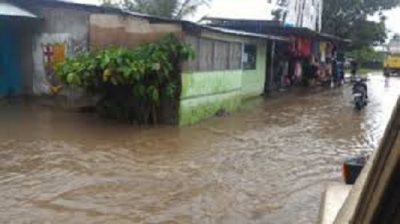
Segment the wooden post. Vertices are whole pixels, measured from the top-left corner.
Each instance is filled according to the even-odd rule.
[[[271,50],[271,56],[270,54],[271,59],[270,74],[269,88],[271,89],[272,88],[274,84],[273,85],[274,73],[274,65],[275,55],[276,41],[274,40],[272,41]]]

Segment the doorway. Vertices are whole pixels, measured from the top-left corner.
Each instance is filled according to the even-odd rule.
[[[12,96],[20,94],[21,90],[21,74],[18,59],[18,49],[16,41],[15,31],[9,21],[5,19],[0,18],[0,96]]]

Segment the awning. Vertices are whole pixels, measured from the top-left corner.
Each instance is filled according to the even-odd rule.
[[[0,16],[20,17],[33,18],[37,18],[39,17],[30,12],[15,5],[8,3],[4,2],[0,2]]]

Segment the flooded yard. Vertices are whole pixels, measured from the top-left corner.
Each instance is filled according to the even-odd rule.
[[[340,165],[346,157],[375,149],[378,145],[400,91],[400,79],[392,78],[388,86],[380,75],[372,77],[369,86],[370,103],[364,111],[355,112],[351,103],[350,86],[316,93],[308,92],[287,95],[269,99],[260,99],[250,102],[241,110],[227,117],[213,118],[200,124],[188,127],[135,127],[105,122],[91,115],[79,114],[22,104],[0,106],[0,223],[13,223],[224,223],[228,224],[259,223],[289,223],[305,224],[317,222],[322,192],[328,183],[340,181]]]

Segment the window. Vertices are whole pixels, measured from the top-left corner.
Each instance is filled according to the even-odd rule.
[[[231,42],[187,35],[185,38],[185,41],[192,46],[195,51],[195,58],[185,63],[185,69],[193,72],[198,71],[207,71],[230,70],[240,70],[242,66],[242,55],[243,53],[242,44],[238,42]]]
[[[242,44],[240,43],[232,43],[234,42],[230,43],[229,58],[229,70],[240,70],[241,68],[242,49]]]
[[[194,36],[187,36],[186,39],[186,43],[190,45],[193,49],[195,53],[195,58],[189,60],[186,64],[186,69],[190,70],[191,71],[198,71],[199,65],[198,55],[199,49],[199,38],[198,38]]]
[[[256,45],[252,44],[246,44],[244,45],[243,60],[243,69],[246,70],[254,70],[256,69],[257,53],[257,49]]]
[[[214,44],[214,58],[213,62],[214,62],[213,66],[213,70],[227,70],[229,66],[228,67],[229,53],[229,42],[219,41],[215,41]]]
[[[199,70],[202,71],[211,71],[213,70],[214,50],[214,41],[210,39],[201,38],[200,41],[200,47],[198,56],[199,64]]]

